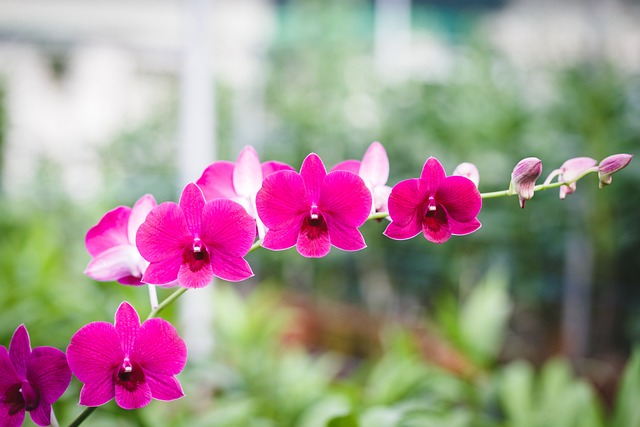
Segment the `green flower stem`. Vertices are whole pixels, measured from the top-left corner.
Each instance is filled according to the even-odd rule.
[[[564,185],[569,185],[574,183],[578,181],[587,175],[593,173],[598,172],[598,167],[592,167],[584,171],[574,179],[567,181],[560,181],[552,183],[547,183],[534,186],[534,191],[541,191],[549,189],[556,188],[560,187]],[[517,193],[513,191],[509,190],[504,190],[502,191],[497,191],[493,192],[481,193],[481,197],[484,199],[501,197],[506,196],[510,196],[517,195]]]
[[[159,313],[176,300],[189,289],[187,288],[181,287],[175,291],[160,303],[157,308],[152,310],[147,317],[147,320],[153,318],[158,317]]]
[[[79,414],[76,418],[68,427],[76,427],[80,425],[86,419],[98,408],[96,407],[86,407],[84,411]]]

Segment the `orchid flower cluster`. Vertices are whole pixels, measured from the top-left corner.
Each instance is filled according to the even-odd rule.
[[[134,307],[124,300],[116,310],[114,323],[100,321],[87,324],[72,336],[66,352],[50,347],[31,347],[26,326],[18,325],[8,349],[0,346],[0,425],[10,427],[21,426],[27,411],[38,426],[57,424],[51,405],[66,391],[73,373],[83,385],[78,403],[87,408],[69,426],[78,426],[96,408],[114,399],[117,405],[127,410],[145,407],[152,399],[173,400],[185,395],[176,376],[183,370],[187,359],[187,347],[175,327],[157,315],[188,289],[206,287],[214,277],[233,282],[243,281],[254,274],[245,256],[259,247],[276,251],[294,248],[304,257],[321,258],[329,253],[332,246],[344,251],[357,251],[367,247],[359,228],[368,220],[389,220],[383,235],[395,240],[411,239],[421,233],[427,241],[441,245],[453,236],[473,233],[482,226],[478,218],[484,198],[517,195],[522,208],[535,192],[550,188],[560,188],[560,199],[576,191],[576,181],[591,173],[597,173],[601,187],[612,183],[612,174],[627,166],[633,156],[618,153],[599,162],[585,157],[570,159],[549,175],[543,184],[535,185],[542,171],[542,161],[532,157],[521,160],[513,169],[509,189],[490,193],[479,193],[479,170],[471,163],[461,163],[449,177],[440,162],[434,157],[427,158],[419,176],[388,187],[389,161],[383,145],[374,141],[360,160],[346,160],[328,170],[315,152],[308,155],[299,169],[277,161],[260,162],[257,152],[251,147],[244,148],[235,162],[217,161],[208,166],[197,181],[186,185],[177,203],[169,201],[160,204],[150,195],[143,195],[132,207],[120,206],[108,212],[87,232],[85,244],[91,259],[84,273],[96,281],[114,281],[131,286],[149,285],[151,312],[142,323]],[[159,304],[155,286],[179,288]]]

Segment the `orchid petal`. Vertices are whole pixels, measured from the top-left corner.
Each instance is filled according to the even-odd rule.
[[[187,358],[187,348],[184,342],[179,336],[177,331],[174,326],[164,319],[154,318],[145,321],[141,326],[133,346],[131,357],[134,360],[143,368],[146,374],[151,371],[168,376],[175,375],[182,371],[185,365]]]
[[[190,264],[182,263],[179,268],[177,278],[180,285],[187,288],[201,288],[206,286],[210,283],[214,276],[210,262],[204,265],[196,271],[193,270]]]
[[[52,408],[50,403],[43,402],[41,401],[35,409],[30,412],[31,417],[33,422],[37,425],[42,426],[47,426],[51,425],[51,410]]]
[[[23,378],[19,375],[15,368],[11,359],[8,351],[4,346],[0,346],[0,396],[4,393],[8,387],[21,382]],[[4,405],[0,404],[0,405],[1,408]]]
[[[323,229],[319,227],[309,225],[306,219],[301,226],[296,245],[297,250],[301,255],[310,258],[317,258],[326,256],[330,252],[331,244],[328,229]]]
[[[234,282],[241,281],[253,276],[253,272],[249,264],[244,258],[237,256],[232,256],[222,251],[213,251],[211,267],[214,275],[224,280]]]
[[[452,235],[466,235],[474,232],[478,230],[481,226],[480,221],[476,218],[466,222],[459,222],[449,216],[448,220],[450,229]]]
[[[412,223],[415,224],[408,230],[413,231],[417,225],[421,230],[421,219],[424,214],[426,209],[424,205],[429,194],[427,186],[423,184],[423,180],[415,178],[411,178],[400,182],[392,188],[388,201],[389,214],[392,220],[395,225],[392,230],[396,227],[403,228]]]
[[[443,179],[435,195],[436,201],[446,207],[447,214],[457,221],[462,222],[466,222],[471,220],[477,216],[481,209],[482,205],[482,200],[479,191],[473,182],[465,177],[457,176],[451,176]]]
[[[301,215],[303,216],[307,214],[311,205],[304,182],[301,176],[295,172],[291,171],[281,171],[272,174],[265,178],[261,190],[257,193],[256,203],[258,214],[260,218],[267,228],[277,230],[293,226],[293,224],[299,224]]]
[[[95,256],[104,251],[114,246],[121,245],[130,244],[127,232],[129,219],[131,214],[131,208],[124,206],[119,206],[105,214],[98,223],[88,231],[85,239],[85,243],[87,250],[91,256]]]
[[[5,404],[0,404],[0,424],[4,427],[19,427],[23,425],[25,415],[25,411],[23,410],[12,413],[10,406]]]
[[[29,336],[26,327],[22,323],[15,331],[10,342],[9,353],[12,363],[18,375],[22,378],[26,378],[27,372],[27,365],[29,357],[31,353],[31,349]]]
[[[596,165],[598,163],[595,159],[587,157],[576,157],[568,160],[561,165],[563,181],[571,181],[578,177],[582,173],[588,169]]]
[[[97,281],[113,281],[124,277],[133,276],[138,278],[142,276],[142,271],[143,261],[136,247],[128,245],[120,245],[112,247],[94,256],[83,273]]]
[[[168,401],[177,399],[183,397],[184,393],[178,380],[174,377],[163,375],[159,375],[154,372],[145,371],[145,379],[151,392],[153,398],[159,400]]]
[[[202,218],[202,210],[205,204],[205,199],[201,189],[195,183],[189,183],[184,189],[181,195],[179,204],[181,209],[182,209],[187,226],[192,235],[196,236],[200,233]]]
[[[125,355],[121,346],[121,339],[114,325],[106,322],[94,322],[84,326],[74,334],[67,349],[67,359],[70,369],[79,380],[85,383],[101,383],[105,377],[112,378],[113,372],[122,362]]]
[[[115,385],[113,379],[113,373],[102,376],[94,382],[86,382],[83,386],[80,393],[79,402],[80,405],[91,407],[98,407],[103,405],[111,400],[115,397]]]
[[[219,199],[207,203],[204,207],[202,214],[204,224],[201,233],[202,241],[210,248],[214,248],[220,252],[224,252],[231,256],[236,256],[240,257],[246,255],[250,249],[255,239],[256,231],[256,224],[254,219],[238,204],[229,200]]]
[[[303,214],[298,217],[297,222],[292,222],[290,226],[277,230],[269,229],[266,234],[263,241],[262,246],[267,249],[274,250],[283,250],[288,249],[296,245],[302,224],[305,216]]]
[[[256,193],[260,189],[263,178],[262,169],[258,155],[255,149],[250,146],[246,146],[240,153],[236,161],[233,173],[233,185],[237,195],[245,197],[250,197]]]
[[[373,186],[385,185],[388,179],[389,173],[389,162],[386,151],[381,143],[377,142],[373,142],[368,148],[363,157],[359,172],[359,175],[373,184]]]
[[[350,172],[342,171],[335,171],[326,175],[322,183],[318,203],[318,208],[324,213],[328,214],[337,221],[346,226],[357,227],[361,226],[367,219],[371,211],[372,197],[371,192],[369,191],[360,177]]]
[[[180,206],[172,202],[164,202],[152,210],[148,215],[144,223],[139,227],[136,238],[136,244],[139,251],[143,258],[152,263],[174,256],[178,253],[182,253],[184,246],[192,242],[193,237],[187,225],[186,219]]]
[[[71,372],[68,366],[65,354],[57,348],[44,346],[33,349],[27,368],[27,379],[33,386],[39,390],[40,396],[40,403],[52,403],[59,399],[69,386],[71,379]]]
[[[285,170],[296,171],[293,167],[285,163],[277,161],[267,161],[262,164],[262,171],[263,179],[272,174],[279,171]]]
[[[373,198],[376,205],[371,207],[374,208],[376,212],[388,212],[388,200],[392,189],[388,186],[384,185],[385,186],[375,186],[373,193]]]
[[[434,195],[440,185],[441,181],[445,179],[446,175],[444,169],[438,160],[434,157],[429,157],[425,163],[422,170],[420,178],[426,186],[426,194],[430,195]]]
[[[320,196],[321,186],[324,179],[327,174],[326,169],[320,157],[314,153],[310,153],[303,162],[300,171],[300,175],[304,182],[309,199],[311,204],[317,204]]]
[[[131,210],[128,222],[128,238],[130,243],[134,245],[137,231],[139,227],[145,220],[148,214],[153,208],[157,206],[157,202],[153,196],[149,194],[146,194],[136,201],[136,202]]]
[[[138,333],[140,326],[140,321],[137,311],[126,301],[120,304],[116,312],[114,325],[120,338],[122,350],[123,350],[126,357],[132,352],[134,341]]]
[[[328,215],[325,216],[331,244],[339,249],[347,251],[357,251],[366,248],[366,244],[362,235],[355,227],[349,226],[340,221],[336,221]]]
[[[151,402],[152,396],[149,386],[145,381],[137,384],[133,390],[130,390],[121,385],[116,383],[115,388],[115,398],[117,405],[124,409],[130,410],[133,409],[137,409],[145,406]]]
[[[408,222],[405,226],[399,226],[394,220],[386,228],[383,234],[388,237],[395,240],[405,240],[410,239],[414,237],[419,234],[422,230],[422,226],[421,222],[416,221],[412,221]]]
[[[428,215],[423,218],[423,235],[427,240],[440,245],[450,239],[452,233],[449,226],[447,211],[440,206],[435,211],[435,215]]]
[[[178,252],[172,256],[161,260],[157,262],[152,262],[147,268],[141,280],[145,283],[163,286],[172,286],[174,281],[177,280],[182,260],[182,252]]]
[[[207,201],[219,198],[231,199],[237,196],[233,185],[233,173],[235,166],[234,162],[224,161],[216,161],[207,167],[196,183],[201,189]]]
[[[359,174],[360,169],[361,165],[361,161],[357,160],[345,160],[335,165],[330,171],[331,172],[339,170],[342,170],[351,172],[355,174]]]

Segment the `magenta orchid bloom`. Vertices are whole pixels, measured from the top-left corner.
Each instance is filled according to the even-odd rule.
[[[238,203],[225,199],[215,199],[206,203],[201,188],[192,182],[183,189],[179,204],[168,202],[162,203],[151,211],[137,233],[137,246],[142,256],[150,262],[141,281],[147,283],[161,285],[172,285],[174,281],[187,288],[199,288],[208,285],[214,276],[230,281],[240,281],[252,276],[253,272],[244,257],[250,249],[255,239],[256,231],[255,222]]]
[[[132,208],[125,206],[120,206],[106,213],[98,223],[87,232],[85,243],[87,249],[92,258],[84,273],[93,279],[99,281],[117,281],[122,284],[131,285],[141,285],[141,278],[148,264],[140,254],[136,246],[136,233],[139,227],[144,221],[147,215],[157,204],[153,196],[147,194],[139,199]]]
[[[20,325],[14,333],[8,351],[4,346],[0,346],[0,425],[4,427],[17,427],[22,425],[25,417],[25,412],[29,412],[34,423],[40,426],[47,426],[51,424],[51,404],[59,399],[69,386],[71,379],[71,373],[64,353],[56,348],[45,346],[37,347],[32,350],[28,333],[24,325]]]
[[[276,161],[268,161],[261,164],[256,150],[250,146],[246,146],[239,154],[235,164],[228,161],[217,161],[208,166],[196,183],[202,190],[207,201],[219,198],[232,200],[242,205],[256,221],[260,238],[264,237],[266,231],[256,212],[256,195],[261,187],[264,177],[281,170],[295,170],[292,166]]]
[[[292,171],[280,171],[266,177],[257,196],[257,210],[261,219],[268,228],[262,247],[273,250],[283,250],[296,246],[298,252],[305,257],[322,257],[328,254],[332,245],[345,251],[356,251],[366,247],[364,240],[358,229],[367,219],[371,209],[372,197],[363,180],[356,174],[341,169],[327,173],[324,165],[318,154],[312,153],[305,158],[299,173]]]
[[[371,212],[385,212],[388,210],[387,205],[389,195],[391,191],[390,187],[386,185],[389,174],[389,162],[386,151],[381,143],[377,142],[373,142],[368,148],[363,157],[362,161],[354,160],[347,160],[339,163],[332,168],[331,171],[342,170],[353,172],[361,177],[372,194],[373,202]]]
[[[481,196],[473,182],[463,176],[451,176],[447,177],[442,166],[436,158],[430,157],[424,165],[420,178],[409,179],[399,182],[392,190],[389,199],[389,214],[392,221],[387,227],[384,234],[392,239],[401,240],[413,238],[422,231],[425,238],[432,242],[440,244],[445,242],[453,235],[465,235],[473,232],[482,227],[477,217],[482,205]]]
[[[180,384],[174,376],[181,372],[186,363],[187,353],[186,345],[172,325],[164,319],[155,318],[144,321],[141,326],[138,314],[128,302],[122,302],[116,312],[114,324],[106,322],[94,322],[84,326],[73,335],[67,350],[67,359],[72,372],[84,385],[80,393],[80,405],[94,407],[103,405],[115,397],[117,405],[125,409],[135,409],[147,405],[153,398],[166,401],[181,398],[184,394]]]

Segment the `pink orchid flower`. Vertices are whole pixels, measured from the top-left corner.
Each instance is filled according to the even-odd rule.
[[[214,276],[230,281],[241,281],[253,275],[251,268],[243,257],[248,253],[255,239],[256,231],[255,222],[238,203],[225,199],[215,199],[206,203],[200,187],[190,182],[183,191],[179,203],[165,202],[153,209],[139,228],[136,239],[138,248],[142,256],[150,263],[142,278],[142,282],[160,285],[172,285],[174,281],[187,288],[199,288],[208,285]]]
[[[120,206],[106,213],[98,223],[87,232],[85,243],[87,249],[92,258],[84,273],[93,279],[99,281],[110,281],[117,280],[120,284],[133,285],[141,285],[141,278],[148,264],[140,254],[136,246],[136,233],[139,227],[144,221],[147,215],[157,204],[153,196],[147,194],[141,197],[132,208],[125,206]]]
[[[606,185],[610,185],[612,182],[612,174],[613,174],[624,168],[629,164],[633,157],[632,155],[621,153],[608,156],[599,163],[598,168],[599,185],[601,189]]]
[[[373,201],[371,213],[378,212],[385,212],[388,210],[387,205],[389,195],[391,191],[390,187],[386,185],[389,174],[389,162],[386,151],[381,143],[377,142],[373,142],[368,148],[363,157],[362,161],[354,160],[346,160],[334,166],[330,171],[345,170],[355,173],[361,177],[372,194]]]
[[[366,247],[364,240],[358,229],[367,219],[371,210],[372,198],[370,192],[361,178],[355,174],[347,171],[339,170],[327,173],[324,165],[318,154],[312,153],[305,158],[299,173],[292,171],[280,171],[266,177],[257,196],[257,211],[268,230],[261,246],[273,250],[283,250],[295,246],[300,254],[306,257],[322,257],[328,254],[332,245],[345,251],[356,251]]]
[[[20,325],[14,333],[8,351],[4,346],[0,346],[0,425],[6,427],[17,427],[22,425],[25,417],[25,412],[29,412],[34,423],[40,426],[47,426],[51,424],[51,405],[60,398],[70,384],[71,378],[71,373],[64,353],[56,348],[45,346],[37,347],[32,350],[28,333],[24,325]]]
[[[84,384],[80,393],[80,405],[94,407],[103,405],[115,397],[117,405],[125,409],[135,409],[147,405],[153,398],[166,401],[181,398],[184,394],[180,384],[174,376],[180,373],[185,365],[187,356],[187,348],[174,327],[164,319],[155,318],[144,321],[141,326],[138,314],[128,302],[122,302],[116,311],[114,324],[106,322],[95,322],[85,325],[72,336],[67,351],[67,359],[72,372]]]
[[[206,200],[209,201],[218,198],[229,199],[241,204],[256,221],[259,237],[263,238],[266,231],[256,212],[256,193],[261,189],[263,178],[279,170],[294,170],[294,168],[284,163],[276,161],[268,161],[261,164],[256,150],[250,146],[246,146],[239,154],[235,164],[228,161],[217,161],[208,166],[196,183],[202,190]]]
[[[415,178],[402,181],[393,187],[389,200],[389,214],[392,221],[387,227],[384,234],[392,239],[401,240],[412,238],[421,232],[427,240],[439,244],[446,242],[453,235],[465,235],[475,231],[481,227],[477,217],[482,205],[481,196],[473,182],[463,176],[451,176],[447,177],[442,166],[436,158],[430,157],[424,165],[420,178]]]

